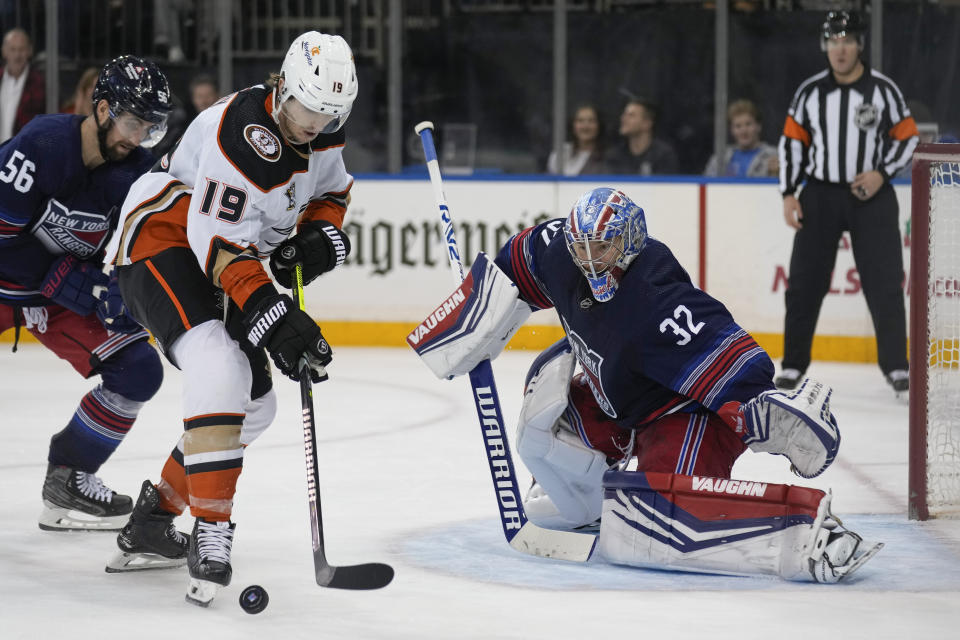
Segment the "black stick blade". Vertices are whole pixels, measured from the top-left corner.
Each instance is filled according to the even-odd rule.
[[[316,575],[317,584],[326,587],[351,590],[371,590],[383,588],[391,582],[394,576],[394,570],[391,566],[380,563],[369,563],[360,565],[340,566],[327,565],[318,569]]]

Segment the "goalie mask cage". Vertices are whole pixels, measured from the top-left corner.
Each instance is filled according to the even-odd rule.
[[[910,392],[909,493],[908,506],[909,518],[923,520],[933,517],[960,517],[960,144],[920,144],[913,157],[912,182],[910,293]]]

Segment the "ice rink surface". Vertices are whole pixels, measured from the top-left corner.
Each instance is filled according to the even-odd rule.
[[[822,477],[801,483],[834,491],[834,512],[865,537],[888,545],[849,582],[831,586],[788,583],[774,579],[709,576],[621,568],[595,561],[580,565],[525,556],[510,549],[503,538],[467,379],[439,382],[408,350],[341,348],[330,370],[331,380],[315,387],[322,505],[328,556],[333,565],[386,561],[397,570],[393,583],[379,592],[351,592],[319,588],[313,578],[298,386],[285,379],[275,380],[281,407],[273,427],[247,450],[234,510],[233,581],[206,610],[185,603],[186,569],[108,575],[102,568],[115,549],[114,533],[44,533],[36,525],[49,437],[67,422],[81,396],[93,385],[37,344],[26,344],[14,355],[6,342],[0,355],[0,422],[5,443],[0,462],[0,639],[67,637],[84,640],[203,638],[482,639],[691,638],[715,640],[765,638],[960,638],[960,521],[920,523],[907,521],[907,405],[894,397],[874,365],[815,363],[808,373],[835,387],[833,405],[844,438],[837,461]],[[161,467],[181,431],[180,374],[168,365],[163,389],[145,408],[127,439],[98,474],[112,488],[135,495],[144,477],[157,481]],[[493,363],[505,415],[512,428],[518,410],[523,376],[535,352],[509,352]],[[784,458],[747,452],[737,463],[734,478],[794,483]],[[269,591],[270,605],[259,615],[244,614],[237,601],[241,589],[255,583]],[[177,523],[188,531],[193,520],[183,517]],[[518,467],[524,489],[530,477]]]

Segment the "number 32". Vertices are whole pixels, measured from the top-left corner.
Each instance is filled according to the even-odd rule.
[[[693,324],[692,315],[689,309],[683,305],[679,305],[674,309],[673,318],[680,320],[681,316],[685,316],[688,331],[678,325],[673,319],[668,317],[662,321],[659,327],[661,333],[666,333],[668,328],[672,330],[674,334],[680,338],[676,343],[679,347],[688,344],[692,338],[691,334],[697,335],[704,326],[704,322],[700,322],[695,325]]]

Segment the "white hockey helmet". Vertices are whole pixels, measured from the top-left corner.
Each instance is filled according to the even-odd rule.
[[[340,129],[348,118],[358,91],[358,82],[352,52],[349,46],[341,36],[309,31],[297,37],[290,46],[281,67],[281,75],[284,80],[282,89],[275,89],[273,117],[277,120],[281,109],[287,100],[294,98],[309,112],[325,116],[321,133],[331,133]]]

